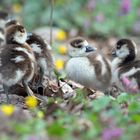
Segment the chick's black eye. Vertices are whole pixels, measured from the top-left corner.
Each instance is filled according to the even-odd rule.
[[[82,45],[78,45],[77,48],[82,48]]]
[[[19,31],[22,33],[24,33],[24,30]]]
[[[116,48],[119,49],[122,47],[119,45],[118,44]]]
[[[76,48],[82,48],[82,45],[80,44],[75,43]]]

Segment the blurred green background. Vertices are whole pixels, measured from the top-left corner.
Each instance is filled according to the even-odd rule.
[[[26,120],[26,115],[22,115],[22,110],[18,111],[13,118],[2,116],[0,113],[0,140],[40,140],[40,135],[44,135],[44,140],[48,139],[53,140],[65,140],[66,138],[69,140],[120,140],[139,140],[140,138],[140,98],[139,94],[135,95],[126,93],[121,93],[116,99],[106,96],[97,100],[89,100],[85,97],[83,89],[79,89],[75,90],[76,94],[76,98],[70,97],[67,103],[59,97],[48,97],[48,103],[46,108],[31,110],[30,113],[34,116],[31,118]],[[54,64],[56,69],[61,72],[62,76],[66,74],[63,71],[66,60],[68,59],[67,54],[67,42],[66,44],[67,35],[70,35],[74,30],[74,34],[79,35],[88,37],[86,38],[95,37],[99,38],[104,37],[108,39],[102,41],[100,40],[97,41],[92,38],[92,43],[107,51],[106,48],[109,49],[111,42],[116,43],[116,38],[130,36],[136,36],[139,41],[140,29],[140,0],[53,0],[54,2],[53,27],[60,29],[56,34],[56,41],[54,41],[53,46]],[[42,30],[50,28],[50,22],[51,0],[0,0],[0,10],[4,10],[9,12],[11,17],[13,16],[22,22],[29,31],[36,30],[41,27],[46,27]],[[49,40],[49,33],[47,37],[44,33],[42,36]],[[24,121],[21,121],[20,116],[23,116]]]
[[[82,0],[54,0],[54,6],[53,25],[54,27],[58,27],[68,32],[74,29],[79,33],[77,34],[83,34],[90,37],[95,36],[123,36],[129,34],[135,35],[139,35],[140,33],[140,1],[138,0]],[[38,27],[43,26],[49,26],[50,22],[50,13],[51,7],[50,5],[51,1],[49,0],[1,0],[0,10],[1,9],[7,10],[11,13],[21,18],[21,19],[26,26],[28,30],[32,30]]]

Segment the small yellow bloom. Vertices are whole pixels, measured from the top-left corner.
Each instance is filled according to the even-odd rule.
[[[44,117],[44,113],[42,111],[38,111],[37,114],[37,115],[39,118],[43,118]]]
[[[64,61],[61,59],[57,59],[55,62],[55,68],[58,70],[62,70],[64,67]]]
[[[19,3],[15,3],[12,8],[15,13],[17,13],[21,12],[22,8],[22,7]]]
[[[3,113],[4,114],[7,116],[9,116],[13,114],[14,110],[14,106],[12,105],[2,105],[1,108],[1,110]]]
[[[60,54],[66,54],[67,53],[67,49],[66,46],[62,45],[58,47],[58,50]]]
[[[59,30],[56,34],[56,39],[60,41],[62,41],[66,39],[66,32],[63,30]]]
[[[25,104],[30,108],[35,108],[37,106],[38,102],[36,98],[31,96],[29,96],[25,98]]]
[[[58,104],[58,102],[59,101],[55,100],[55,104]]]

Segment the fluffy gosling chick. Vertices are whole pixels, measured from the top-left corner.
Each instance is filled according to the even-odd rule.
[[[8,95],[8,89],[12,86],[20,82],[22,82],[23,85],[28,95],[34,96],[33,92],[31,90],[28,85],[28,83],[32,78],[34,74],[35,68],[35,58],[31,48],[25,43],[27,39],[27,35],[26,31],[24,27],[20,25],[15,25],[8,28],[5,36],[6,38],[6,44],[2,46],[1,45],[0,58],[0,81],[3,85],[4,90],[7,96],[7,100],[9,100]]]
[[[0,11],[0,45],[3,45],[5,40],[4,33],[4,29],[6,22],[6,21],[8,17],[8,13],[4,11]]]
[[[97,51],[96,50],[95,52],[96,48],[91,47],[87,41],[85,39],[81,38],[76,38],[71,41],[68,47],[68,52],[71,57],[69,61],[68,61],[66,65],[66,69],[67,77],[72,80],[81,84],[87,88],[95,89],[97,90],[104,91],[109,87],[111,80],[111,69],[109,61]]]
[[[129,39],[120,39],[116,44],[116,45],[112,53],[112,54],[115,58],[113,59],[112,64],[113,77],[112,82],[116,84],[121,90],[128,92],[136,92],[140,91],[140,60],[135,60],[137,54],[137,50],[136,45],[134,41]]]
[[[53,61],[51,53],[51,47],[47,44],[48,43],[44,40],[38,35],[34,33],[28,33],[28,37],[26,41],[29,44],[33,51],[35,55],[35,57],[37,61],[37,63],[40,69],[39,72],[40,70],[40,74],[39,78],[40,77],[38,82],[37,84],[38,86],[42,84],[43,80],[43,78],[46,74],[50,80],[51,78],[52,80],[53,70]]]

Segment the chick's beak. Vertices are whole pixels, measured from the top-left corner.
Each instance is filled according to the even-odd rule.
[[[25,33],[20,33],[21,38],[24,34]]]
[[[115,57],[116,57],[116,51],[114,49],[112,52],[112,56]]]
[[[87,47],[86,45],[86,52],[91,52],[97,50],[97,48],[93,47],[88,45]]]

